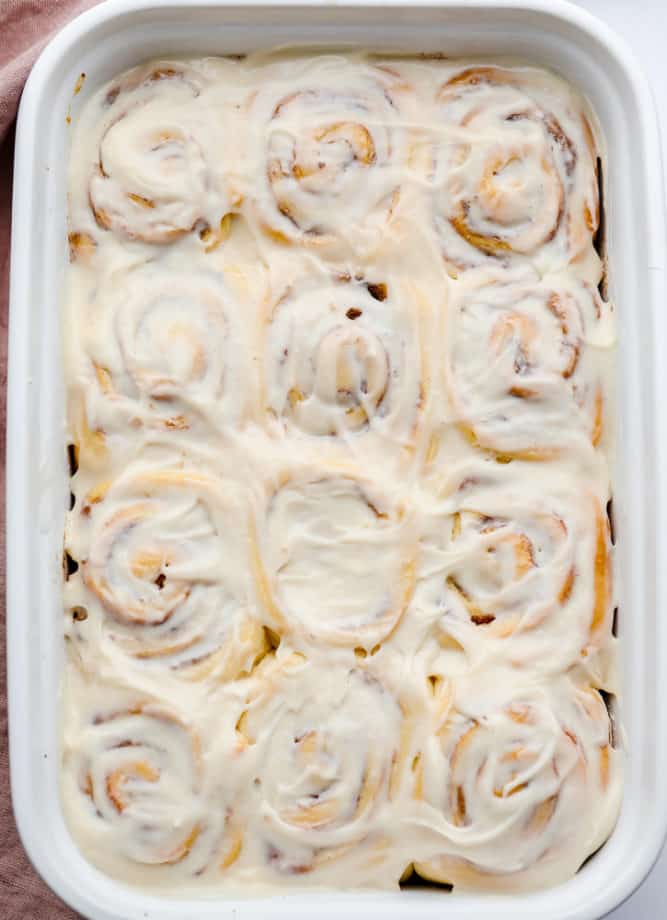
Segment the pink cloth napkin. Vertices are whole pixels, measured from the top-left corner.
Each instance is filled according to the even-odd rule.
[[[51,36],[68,21],[87,8],[95,4],[96,0],[0,0],[0,143],[15,117],[21,91],[30,70],[39,53]]]
[[[17,835],[10,801],[7,738],[6,674],[4,618],[5,557],[4,548],[5,521],[4,506],[7,331],[7,311],[13,146],[13,125],[22,88],[32,65],[49,38],[69,20],[93,4],[97,0],[0,0],[0,442],[0,474],[2,481],[0,508],[0,629],[0,916],[3,920],[74,920],[78,915],[62,903],[39,878],[30,864]]]

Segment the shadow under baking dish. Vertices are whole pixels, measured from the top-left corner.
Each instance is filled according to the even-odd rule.
[[[331,918],[425,918],[493,916],[497,918],[598,918],[620,903],[641,882],[658,854],[666,827],[667,624],[664,617],[664,575],[658,561],[664,547],[665,505],[663,484],[665,423],[657,401],[665,388],[664,237],[661,176],[656,128],[650,95],[631,56],[608,30],[578,9],[554,0],[388,3],[289,4],[118,0],[87,13],[53,40],[34,69],[23,98],[17,134],[11,289],[7,486],[7,596],[12,793],[18,826],[30,858],[51,887],[80,913],[96,920],[183,920],[187,918]],[[150,56],[236,54],[290,43],[477,56],[512,55],[558,71],[589,98],[600,122],[610,156],[604,191],[605,217],[599,245],[608,252],[612,272],[606,279],[609,297],[618,305],[617,452],[613,465],[613,516],[617,524],[616,569],[622,620],[616,625],[622,645],[623,694],[618,715],[626,754],[624,809],[612,837],[573,879],[553,890],[515,897],[465,895],[409,881],[400,893],[306,891],[264,899],[239,897],[212,900],[162,899],[122,886],[94,869],[77,850],[63,821],[58,794],[58,690],[62,665],[61,616],[62,515],[69,502],[68,471],[63,449],[64,398],[59,317],[60,288],[67,259],[65,180],[71,130],[66,121],[101,83]],[[81,71],[88,75],[79,95],[71,97]]]

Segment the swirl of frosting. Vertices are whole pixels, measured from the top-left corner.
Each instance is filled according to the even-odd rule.
[[[457,282],[449,314],[445,374],[454,413],[463,433],[475,445],[505,456],[536,460],[546,459],[576,443],[598,444],[602,433],[604,407],[598,355],[613,345],[609,308],[596,291],[575,280],[490,279]]]
[[[117,283],[109,282],[99,295],[99,310],[89,332],[92,378],[87,400],[100,428],[121,431],[138,422],[174,431],[191,429],[197,414],[225,426],[240,422],[250,387],[237,386],[238,379],[247,375],[235,300],[219,275],[164,271],[148,265],[131,270]]]
[[[395,696],[379,681],[361,668],[335,668],[322,675],[317,665],[294,654],[286,661],[268,668],[239,718],[238,730],[256,771],[252,787],[259,800],[253,811],[259,818],[257,835],[265,848],[265,858],[271,869],[280,874],[310,874],[312,883],[318,883],[342,858],[363,885],[364,873],[377,873],[387,847],[386,837],[380,832],[382,811],[392,796],[397,764],[403,754],[403,711]]]
[[[223,240],[228,230],[228,218],[236,197],[213,158],[213,151],[223,150],[214,125],[196,103],[206,84],[202,73],[177,62],[158,62],[129,72],[109,89],[102,102],[104,115],[99,124],[99,159],[90,182],[89,199],[97,225],[127,238],[155,244],[168,243],[198,228],[207,248]]]
[[[459,686],[456,705],[432,745],[427,748],[415,793],[438,810],[445,823],[434,822],[446,839],[440,855],[415,865],[421,876],[460,887],[504,891],[526,890],[551,885],[571,877],[606,838],[615,819],[619,793],[618,754],[611,745],[612,727],[603,699],[594,688],[577,684],[565,675],[548,684],[513,684],[500,674],[495,682],[491,673],[484,682],[470,678]]]
[[[260,590],[267,611],[280,630],[301,632],[312,639],[342,646],[369,649],[386,639],[402,617],[413,591],[415,567],[415,545],[407,509],[382,487],[347,470],[331,468],[308,471],[288,477],[269,499],[262,528],[262,550],[257,565]],[[373,578],[368,577],[368,558],[373,558]]]
[[[487,261],[545,258],[559,268],[575,260],[592,243],[599,219],[595,141],[580,99],[564,84],[558,84],[559,93],[554,93],[554,78],[528,68],[507,70],[499,67],[473,67],[456,74],[440,88],[437,99],[442,121],[448,130],[438,152],[438,191],[435,198],[435,221],[445,257],[455,267],[463,268]]]
[[[434,519],[435,541],[425,549],[431,556],[431,573],[416,593],[416,603],[437,615],[439,628],[458,642],[475,662],[493,657],[520,667],[539,667],[548,671],[567,670],[573,663],[589,656],[606,642],[611,625],[611,548],[608,522],[597,497],[554,484],[546,495],[540,479],[533,482],[525,470],[513,475],[506,467],[496,475],[474,469],[464,474]]]
[[[315,435],[334,435],[373,430],[392,435],[405,444],[413,437],[424,398],[423,365],[409,293],[398,283],[367,284],[342,280],[328,284],[303,286],[287,293],[277,304],[270,317],[266,349],[268,374],[268,407],[275,415],[305,432]]]
[[[220,814],[206,807],[202,755],[199,738],[192,728],[167,706],[151,702],[138,702],[123,709],[99,712],[71,741],[64,754],[71,766],[70,776],[77,792],[68,799],[69,808],[76,808],[82,824],[95,840],[97,846],[121,855],[132,863],[154,866],[182,864],[192,875],[204,872],[212,859],[223,859],[224,811]]]
[[[297,81],[275,79],[270,90],[262,90],[253,101],[252,119],[259,119],[255,148],[263,151],[254,188],[258,220],[271,237],[279,241],[322,247],[353,240],[358,248],[379,243],[399,199],[401,172],[405,164],[405,140],[399,122],[395,99],[401,84],[389,70],[362,64],[342,70],[338,56],[324,56],[306,66]]]
[[[241,496],[226,483],[187,469],[158,469],[129,471],[110,484],[102,484],[85,495],[78,517],[87,534],[88,553],[81,566],[83,582],[101,604],[103,641],[110,655],[119,654],[145,667],[169,668],[194,680],[212,675],[217,679],[232,678],[250,669],[265,650],[266,638],[253,614],[249,596],[249,579],[242,557],[247,528]]]

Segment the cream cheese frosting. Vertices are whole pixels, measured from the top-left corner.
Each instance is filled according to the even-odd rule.
[[[600,157],[595,120],[585,101],[557,75],[523,65],[334,53],[279,52],[238,59],[161,60],[142,65],[104,85],[88,100],[74,129],[69,180],[69,266],[64,316],[72,501],[65,527],[61,797],[70,832],[87,858],[112,877],[157,893],[209,896],[321,887],[390,889],[416,875],[459,889],[519,892],[563,883],[609,838],[620,808],[622,757],[613,717],[617,684],[610,471],[613,431],[614,310],[600,293],[605,266],[598,251]]]

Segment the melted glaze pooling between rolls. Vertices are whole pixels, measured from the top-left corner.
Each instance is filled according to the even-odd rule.
[[[306,886],[396,888],[413,874],[456,889],[516,892],[555,885],[571,877],[612,832],[620,805],[621,755],[605,701],[617,694],[613,542],[609,520],[614,308],[600,296],[598,163],[595,121],[584,101],[562,79],[536,68],[481,62],[279,53],[248,58],[154,61],[113,79],[88,100],[75,131],[69,183],[69,273],[65,312],[71,500],[64,537],[65,664],[61,794],[69,827],[86,856],[107,874],[145,889],[182,896],[287,891]]]

